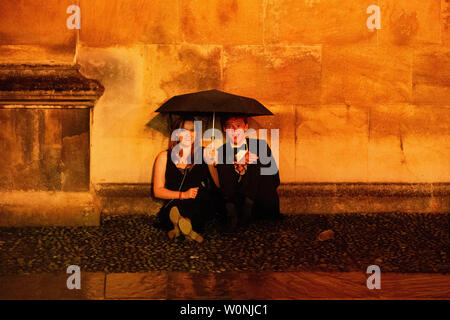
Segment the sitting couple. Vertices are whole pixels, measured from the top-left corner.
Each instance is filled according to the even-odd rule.
[[[200,144],[194,142],[199,138],[194,129],[194,118],[180,118],[173,123],[172,127],[179,141],[170,141],[168,150],[162,151],[156,158],[154,173],[153,193],[156,198],[167,199],[158,214],[160,226],[167,231],[171,239],[183,234],[187,239],[202,242],[202,235],[206,222],[215,216],[216,212],[222,213],[226,231],[233,232],[239,224],[246,226],[254,218],[280,218],[279,201],[276,189],[280,183],[278,171],[270,149],[265,141],[245,137],[248,129],[248,118],[243,116],[230,116],[221,118],[222,127],[226,134],[226,143],[218,149],[214,163],[202,161],[199,165],[194,160],[194,155],[200,153],[207,158],[211,156]],[[276,168],[269,174],[261,174],[263,169]],[[199,150],[194,150],[197,145]]]

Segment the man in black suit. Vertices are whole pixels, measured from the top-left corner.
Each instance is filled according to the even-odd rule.
[[[252,218],[269,218],[276,219],[281,218],[279,206],[279,198],[276,190],[280,183],[278,168],[273,157],[272,153],[265,140],[246,138],[246,132],[248,128],[248,119],[244,116],[231,116],[221,119],[222,127],[226,135],[226,143],[218,149],[218,163],[216,167],[218,172],[220,187],[225,203],[227,223],[227,231],[234,231],[239,221],[244,225],[248,225]]]

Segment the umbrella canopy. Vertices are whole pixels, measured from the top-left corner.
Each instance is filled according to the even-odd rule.
[[[167,113],[217,113],[218,115],[223,114],[240,114],[249,116],[268,115],[273,115],[273,113],[255,99],[232,94],[214,89],[212,90],[202,91],[174,96],[167,101],[156,110],[156,112]]]

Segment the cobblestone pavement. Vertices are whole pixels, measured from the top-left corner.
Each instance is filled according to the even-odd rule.
[[[448,258],[450,245],[449,226],[449,214],[404,214],[388,213],[380,214],[290,215],[279,221],[256,221],[249,227],[232,234],[225,234],[218,231],[217,221],[213,220],[207,227],[202,244],[187,241],[181,237],[171,242],[165,233],[155,227],[156,217],[142,215],[104,216],[100,227],[48,227],[0,228],[0,275],[9,275],[29,273],[65,273],[68,265],[79,265],[84,272],[124,273],[163,271],[171,272],[220,273],[233,271],[244,272],[283,272],[316,271],[339,272],[350,271],[365,272],[367,266],[374,264],[379,266],[383,272],[418,273],[449,273],[450,267]],[[318,240],[318,235],[325,230],[333,230],[334,236],[324,241]]]

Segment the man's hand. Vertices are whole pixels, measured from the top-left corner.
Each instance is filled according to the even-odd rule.
[[[252,164],[252,163],[256,163],[258,158],[259,158],[256,154],[249,152],[248,153],[246,157],[249,159],[246,159],[248,164],[249,163]]]

